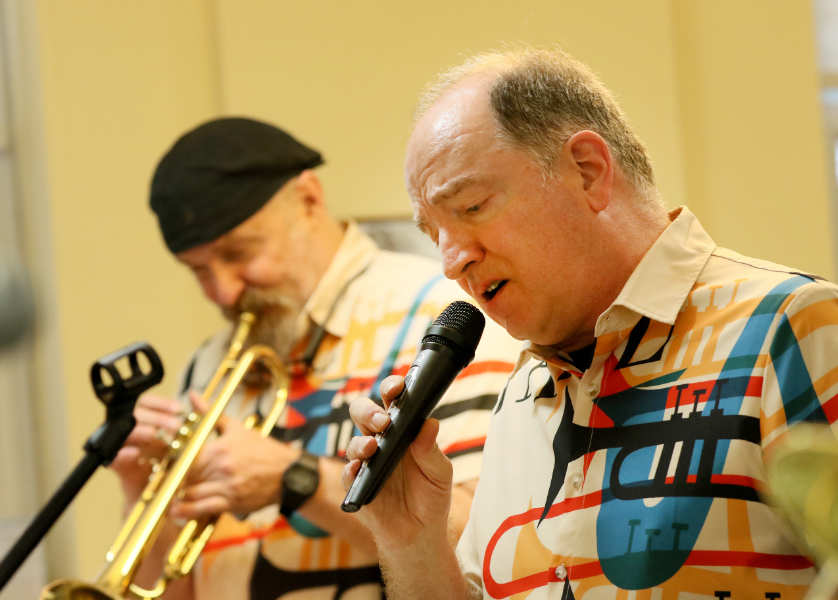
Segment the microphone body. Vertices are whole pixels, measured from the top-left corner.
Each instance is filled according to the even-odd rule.
[[[422,340],[419,352],[406,374],[402,393],[392,401],[388,409],[390,424],[386,430],[376,435],[378,449],[375,454],[363,463],[341,506],[344,512],[356,512],[362,505],[370,503],[418,434],[422,426],[448,387],[460,372],[471,360],[485,324],[485,319],[478,309],[465,302],[458,301],[448,306],[428,329]]]

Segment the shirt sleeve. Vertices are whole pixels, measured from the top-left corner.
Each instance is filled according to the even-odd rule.
[[[480,565],[480,553],[478,550],[475,533],[475,529],[470,518],[459,540],[456,550],[456,554],[466,583],[467,591],[467,598],[483,598],[483,593]]]
[[[800,288],[790,300],[786,308],[778,317],[776,328],[767,348],[768,359],[763,384],[763,399],[762,438],[764,448],[777,441],[790,426],[802,422],[831,424],[835,431],[838,418],[838,286],[827,282],[816,281]]]

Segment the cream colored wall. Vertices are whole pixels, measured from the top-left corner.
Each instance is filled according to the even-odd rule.
[[[615,1],[596,3],[547,0],[526,3],[511,11],[507,3],[429,1],[416,5],[365,0],[351,2],[279,3],[268,0],[219,0],[218,24],[223,105],[228,113],[257,115],[280,124],[323,151],[328,161],[322,175],[335,212],[345,215],[404,215],[410,213],[402,175],[403,152],[418,91],[438,70],[457,63],[470,54],[518,42],[540,45],[559,44],[589,63],[618,95],[656,159],[664,192],[678,198],[684,193],[669,0]]]
[[[149,0],[142,2],[37,0],[49,203],[56,275],[55,289],[64,397],[49,399],[67,406],[67,452],[77,461],[81,445],[103,415],[90,390],[87,371],[92,360],[134,339],[148,339],[158,350],[171,373],[182,365],[189,350],[219,322],[184,272],[166,254],[145,203],[148,178],[156,159],[179,132],[214,114],[245,114],[272,120],[323,151],[329,161],[322,171],[331,206],[340,215],[405,215],[409,212],[400,169],[416,92],[434,72],[474,52],[518,41],[541,45],[558,43],[591,65],[615,92],[653,155],[663,196],[671,206],[688,201],[707,219],[710,230],[728,244],[780,258],[794,246],[794,264],[832,275],[824,168],[816,112],[816,91],[807,79],[814,66],[811,50],[777,46],[776,25],[788,21],[805,36],[803,3],[729,1],[722,3],[694,3],[691,11],[679,0],[610,1],[597,3],[539,0],[516,7],[472,1],[427,0],[418,10],[411,5],[360,0],[353,2],[279,3],[268,0]],[[78,536],[79,570],[71,574],[54,567],[52,575],[95,576],[118,521],[118,492],[112,475],[101,471],[79,497],[69,518],[84,535]],[[736,113],[728,114],[721,99],[726,92],[735,97]],[[710,5],[724,6],[734,21],[727,25]],[[735,34],[757,7],[761,17]],[[171,374],[161,389],[172,390]],[[788,206],[804,214],[793,219]],[[783,235],[784,248],[773,247]]]
[[[92,392],[88,373],[91,364],[98,358],[135,340],[147,340],[156,348],[169,371],[161,389],[173,390],[175,376],[191,349],[219,323],[214,310],[201,300],[197,287],[166,253],[147,203],[148,177],[159,155],[180,131],[217,112],[218,102],[211,36],[211,11],[203,0],[116,2],[108,0],[40,1],[39,11],[49,202],[56,278],[57,320],[63,365],[62,398],[50,398],[49,402],[66,402],[68,454],[73,465],[81,456],[82,444],[103,419],[104,411]],[[53,575],[96,577],[119,522],[120,496],[113,474],[100,470],[78,497],[68,518],[74,520],[78,547],[64,549],[67,554],[78,552],[78,573],[63,573],[61,560],[53,560]]]
[[[739,0],[732,2],[675,2],[674,28],[684,150],[685,181],[690,202],[718,243],[828,277],[835,277],[835,252],[828,152],[819,100],[819,83],[811,2]]]

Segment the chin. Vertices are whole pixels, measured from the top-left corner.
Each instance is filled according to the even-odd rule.
[[[519,333],[506,329],[507,333],[512,337],[517,340],[522,341],[532,341],[532,337],[525,334]]]
[[[561,334],[555,331],[555,328],[551,328],[533,323],[513,323],[509,322],[505,327],[510,335],[515,338],[520,340],[524,340],[540,346],[553,346],[561,344],[563,342]]]
[[[518,340],[538,343],[535,338],[541,337],[537,331],[532,331],[532,327],[527,327],[526,324],[516,323],[508,319],[497,318],[490,315],[492,319],[506,330],[509,335]]]

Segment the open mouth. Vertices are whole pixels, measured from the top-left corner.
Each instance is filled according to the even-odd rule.
[[[494,282],[485,289],[482,295],[488,302],[499,292],[502,287],[504,287],[508,280],[499,280]]]

